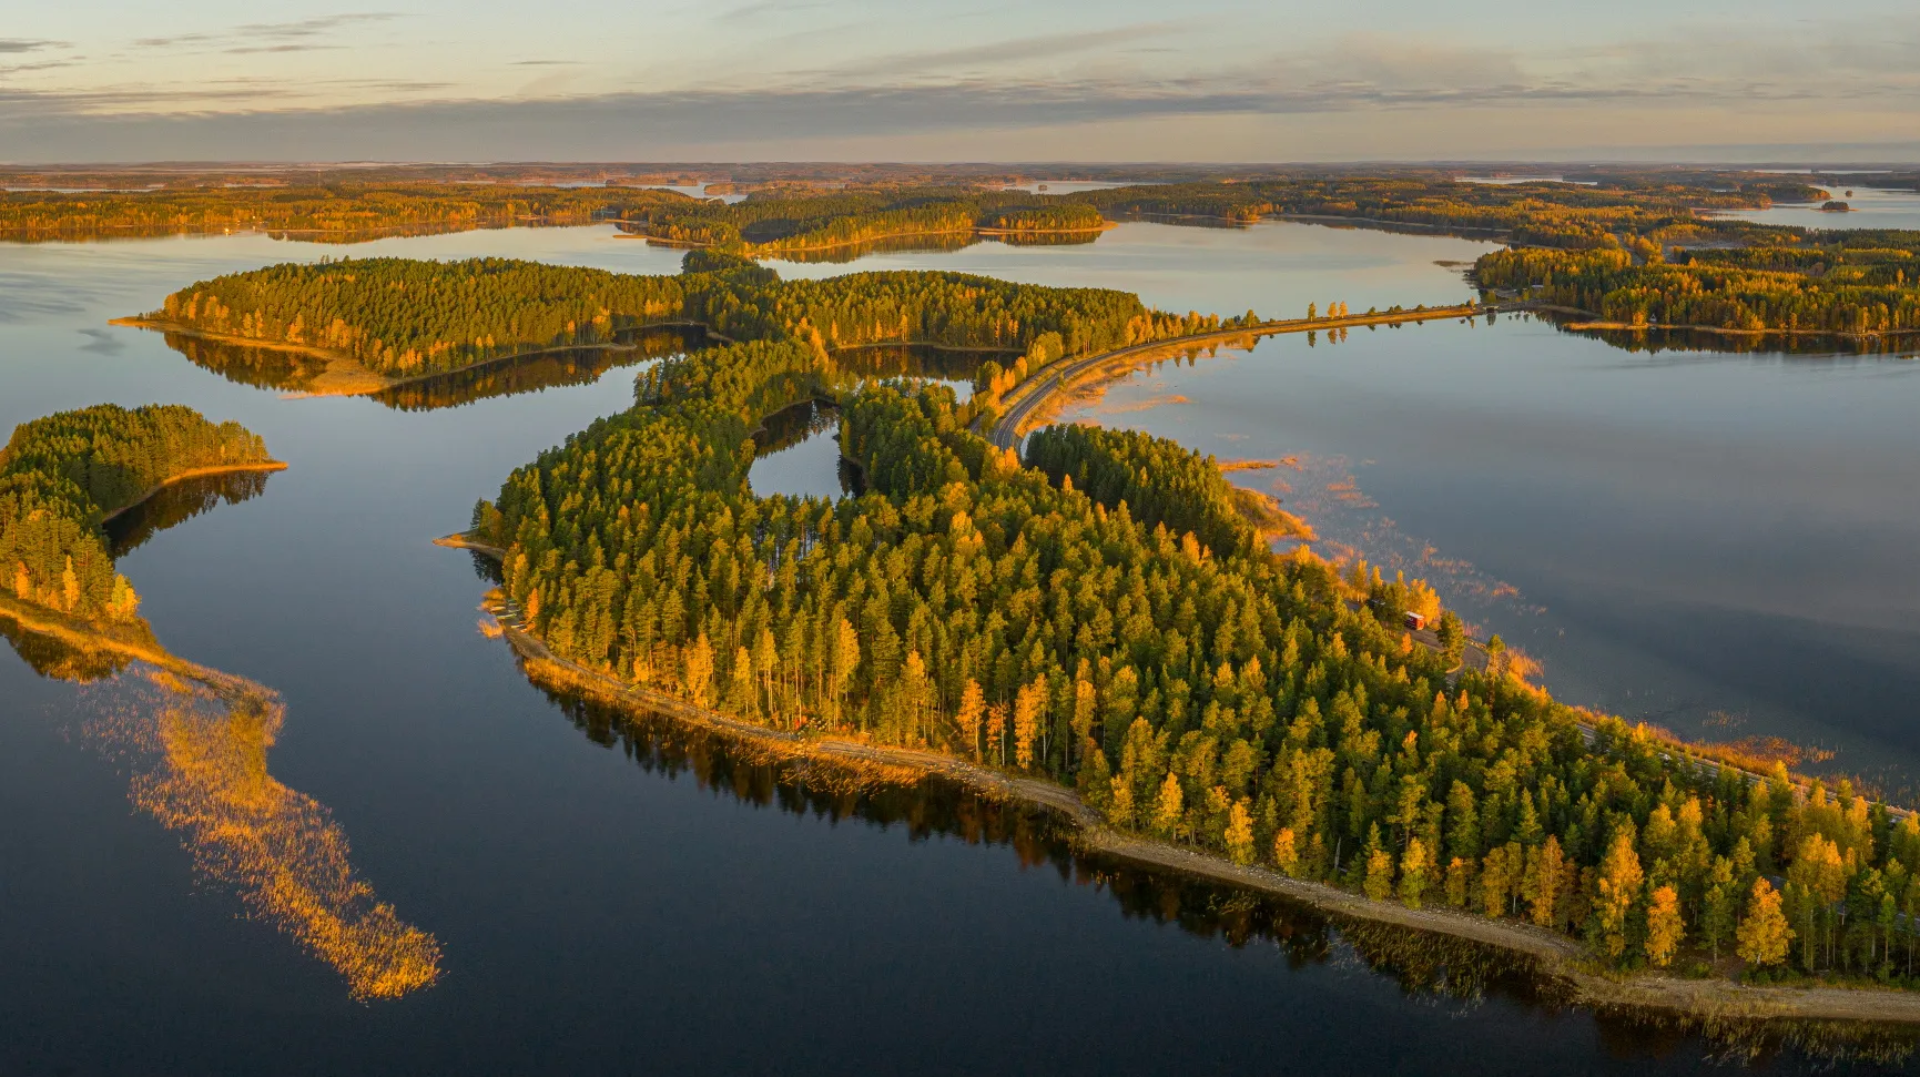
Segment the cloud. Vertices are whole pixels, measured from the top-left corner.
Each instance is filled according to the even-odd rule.
[[[271,54],[345,49],[345,45],[313,43],[309,44],[290,43],[274,45],[241,46],[224,49],[227,54],[239,55],[256,54]]]
[[[840,65],[817,73],[838,80],[853,80],[867,77],[897,75],[932,75],[943,70],[995,65],[1040,58],[1056,58],[1150,38],[1160,38],[1182,32],[1184,27],[1171,23],[1151,23],[1101,30],[1038,35],[986,44],[892,55]]]
[[[289,22],[243,24],[224,32],[196,32],[167,36],[136,39],[134,45],[146,48],[174,48],[182,46],[225,46],[224,51],[236,53],[283,51],[295,51],[289,45],[353,26],[391,20],[401,17],[397,12],[364,12],[339,14]]]
[[[714,17],[717,22],[734,23],[744,20],[765,18],[831,6],[828,0],[751,0],[746,3],[715,13]]]
[[[1849,41],[1847,27],[1812,33],[1762,25],[1724,31],[1711,51],[1662,41],[1614,40],[1555,50],[1376,32],[1301,41],[1263,52],[1250,31],[1233,50],[1168,23],[1147,23],[861,57],[845,63],[794,70],[764,64],[706,72],[715,83],[648,92],[571,93],[597,70],[578,61],[538,58],[509,62],[530,69],[527,83],[469,80],[463,87],[402,79],[295,80],[276,70],[253,82],[0,91],[0,159],[130,160],[179,157],[469,159],[493,156],[614,159],[700,153],[704,147],[843,145],[955,146],[981,132],[1032,132],[1004,144],[1049,146],[1081,125],[1158,132],[1133,143],[1162,153],[1174,128],[1221,130],[1284,119],[1299,129],[1377,131],[1383,148],[1458,131],[1465,145],[1511,145],[1524,129],[1533,140],[1587,138],[1599,123],[1658,144],[1677,137],[1757,140],[1700,117],[1800,116],[1809,131],[1824,113],[1834,120],[1824,139],[1920,137],[1920,66],[1912,63],[1920,18],[1891,20],[1871,42]],[[147,40],[150,45],[254,54],[340,48],[325,35],[395,15],[360,13]],[[1241,141],[1221,146],[1245,158],[1288,157],[1286,145],[1258,146]],[[1822,57],[1813,67],[1774,61],[1796,47]]]
[[[67,47],[66,43],[43,40],[19,39],[8,39],[0,38],[0,54],[19,54],[49,48],[58,48]]]

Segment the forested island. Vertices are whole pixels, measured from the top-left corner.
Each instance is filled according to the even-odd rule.
[[[0,563],[8,592],[18,600],[82,619],[126,623],[137,618],[138,598],[125,577],[115,572],[103,522],[180,478],[231,471],[280,469],[259,438],[232,422],[215,425],[187,407],[155,405],[129,410],[111,404],[53,415],[18,427],[0,454]]]
[[[1060,357],[1183,335],[1232,323],[1212,316],[1151,311],[1130,294],[1094,289],[1043,289],[957,273],[860,273],[818,281],[788,281],[738,255],[702,251],[689,255],[687,272],[674,276],[640,276],[503,259],[477,259],[453,263],[370,258],[275,266],[201,282],[168,296],[161,310],[126,322],[238,343],[301,350],[372,373],[375,389],[406,378],[445,374],[495,360],[556,349],[614,346],[628,333],[653,326],[696,324],[723,339],[761,338],[774,327],[794,327],[794,337],[816,353],[870,344],[931,343],[1027,353],[1016,363],[1024,374]]]
[[[1920,330],[1920,232],[1858,231],[1826,234],[1808,242],[1650,253],[1638,259],[1625,250],[1565,251],[1529,248],[1496,252],[1480,257],[1474,273],[1482,288],[1510,291],[1587,315],[1596,328],[1677,327],[1745,333],[1819,334],[1860,338],[1907,334]]]
[[[1429,588],[1267,548],[1213,466],[1163,439],[1050,429],[1033,436],[1025,462],[974,432],[994,418],[992,391],[961,405],[945,387],[857,378],[835,359],[848,344],[908,342],[1018,354],[1013,369],[983,356],[974,381],[987,388],[1069,357],[1198,328],[1119,292],[1041,288],[946,273],[866,274],[791,283],[737,255],[695,250],[679,278],[634,278],[512,263],[355,263],[265,270],[183,290],[179,303],[215,294],[220,312],[272,337],[295,320],[416,352],[540,345],[614,329],[617,318],[700,321],[712,342],[643,374],[633,410],[597,423],[510,477],[495,500],[477,505],[468,542],[499,555],[506,614],[576,683],[637,690],[784,735],[908,749],[1063,789],[1115,831],[1206,851],[1228,865],[1409,910],[1446,909],[1571,940],[1599,966],[1726,974],[1734,957],[1751,980],[1853,978],[1907,984],[1920,909],[1920,822],[1855,792],[1721,767],[1647,730],[1561,705],[1517,675],[1494,640],[1484,669],[1461,664],[1464,635],[1448,616],[1439,649],[1418,645],[1401,624],[1406,610],[1440,612]],[[834,501],[754,496],[745,478],[763,418],[825,394],[842,407],[841,449],[863,475],[866,493]]]
[[[732,204],[711,200],[656,204],[627,214],[622,227],[653,240],[765,256],[795,255],[907,236],[997,235],[1012,236],[1098,232],[1110,225],[1097,207],[1083,202],[1041,199],[1025,194],[934,187],[780,197],[754,197]]]

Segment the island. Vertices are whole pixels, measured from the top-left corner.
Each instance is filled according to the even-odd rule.
[[[235,423],[212,424],[191,409],[175,406],[151,406],[128,410],[112,404],[49,416],[18,427],[0,454],[0,567],[5,569],[6,589],[14,599],[83,620],[128,623],[136,619],[139,599],[126,579],[114,571],[103,523],[178,481],[222,473],[279,470],[286,466],[270,457],[260,439]]]
[[[1540,304],[1564,309],[1574,329],[1689,329],[1727,335],[1827,336],[1868,343],[1920,332],[1920,233],[1863,231],[1785,237],[1792,240],[1730,248],[1676,249],[1635,254],[1623,249],[1576,251],[1519,248],[1481,256],[1473,272],[1478,283],[1491,294],[1523,294]]]

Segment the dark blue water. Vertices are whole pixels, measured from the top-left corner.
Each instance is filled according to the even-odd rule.
[[[441,981],[398,1001],[354,1002],[337,971],[258,917],[129,795],[154,761],[100,730],[152,721],[155,690],[131,674],[83,687],[44,677],[3,647],[0,651],[0,1074],[210,1074],[1060,1072],[1569,1073],[1694,1072],[1709,1049],[1701,1040],[1539,1006],[1494,974],[1477,1002],[1424,989],[1423,950],[1352,941],[1313,915],[1072,861],[1040,823],[937,790],[863,798],[793,779],[564,705],[527,683],[505,647],[475,630],[482,580],[468,555],[434,547],[515,465],[630,400],[630,373],[441,410],[403,411],[363,399],[289,400],[194,367],[149,333],[105,326],[191,280],[231,269],[340,252],[337,248],[228,237],[0,249],[0,426],[97,401],[182,403],[254,429],[289,467],[263,490],[157,533],[121,561],[162,643],[176,655],[260,682],[285,700],[286,720],[266,759],[273,780],[326,806],[360,880],[441,946]],[[1431,263],[1475,244],[1304,228],[1224,232],[1129,226],[1086,248],[975,248],[926,263],[1134,286],[1162,305],[1284,310],[1315,297],[1366,305],[1458,296],[1457,271]],[[352,249],[435,257],[496,252],[663,273],[678,256],[594,228],[394,240]],[[1380,392],[1378,412],[1323,419],[1324,437],[1376,435],[1385,461],[1424,404],[1391,388],[1385,351],[1376,378],[1349,366],[1352,393]],[[1489,447],[1460,459],[1475,486],[1525,500],[1549,483],[1552,462]],[[1451,362],[1451,392],[1516,417],[1540,401],[1474,378],[1471,355]],[[1402,335],[1399,364],[1439,366],[1434,343],[1484,332],[1435,327]],[[1656,365],[1617,398],[1631,412],[1660,397]],[[1246,402],[1248,428],[1292,416],[1277,399]],[[1424,480],[1365,484],[1385,507]],[[1448,950],[1458,981],[1477,982],[1470,957]],[[1360,245],[1316,272],[1312,251]],[[1483,558],[1472,532],[1446,542]],[[1466,485],[1462,470],[1423,479]]]

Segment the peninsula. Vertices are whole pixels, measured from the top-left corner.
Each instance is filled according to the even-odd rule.
[[[1000,394],[1060,364],[1145,341],[1225,328],[1152,312],[1124,293],[1034,287],[944,273],[887,273],[788,283],[746,260],[696,251],[680,278],[616,284],[623,294],[682,298],[672,316],[712,326],[722,342],[658,364],[641,376],[636,408],[597,423],[510,477],[497,499],[478,505],[465,543],[493,551],[502,562],[501,614],[555,663],[618,697],[675,701],[788,739],[844,741],[942,759],[1062,790],[1111,829],[1397,910],[1447,909],[1558,939],[1602,978],[1641,968],[1722,977],[1723,989],[1664,991],[1661,976],[1631,979],[1632,991],[1689,1008],[1707,996],[1786,1008],[1821,995],[1733,986],[1725,978],[1904,982],[1914,938],[1900,910],[1920,907],[1920,823],[1850,789],[1751,778],[1617,720],[1568,709],[1517,676],[1494,640],[1484,669],[1461,664],[1458,629],[1437,649],[1415,643],[1401,620],[1431,599],[1420,585],[1269,550],[1212,478],[1171,443],[1035,435],[1026,460],[972,431],[993,426]],[[746,483],[750,435],[765,416],[824,393],[841,402],[843,451],[867,479],[865,494],[836,501],[754,496]],[[982,360],[974,399],[961,404],[946,387],[852,379],[835,364],[835,347],[890,341],[1008,349],[1016,361]],[[474,267],[425,263],[379,270],[437,284],[387,315],[403,340],[430,340],[443,297],[463,294]],[[297,308],[309,324],[354,326],[357,308],[328,305],[339,266],[262,272],[288,284],[268,330]],[[544,327],[577,288],[502,307]],[[228,318],[257,318],[268,306],[225,298],[256,294],[243,279],[219,286]],[[1904,1002],[1873,1002],[1873,1015],[1920,1014]]]

